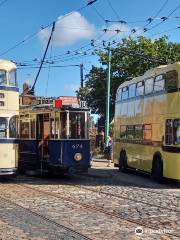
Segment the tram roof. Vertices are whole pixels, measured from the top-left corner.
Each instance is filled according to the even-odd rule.
[[[144,80],[148,78],[154,77],[158,75],[162,74],[171,70],[178,68],[180,69],[180,62],[174,62],[176,63],[165,65],[161,65],[159,66],[146,71],[147,72],[143,73],[145,74],[138,77],[133,78],[132,80],[126,81],[120,85],[117,91],[118,92],[120,88],[127,86],[131,84],[136,83],[142,80]]]
[[[45,112],[50,112],[54,111],[58,112],[69,111],[89,111],[89,109],[88,108],[84,108],[68,106],[62,106],[61,108],[57,108],[55,107],[51,104],[40,104],[36,105],[32,105],[30,106],[28,105],[20,106],[20,112],[26,112],[24,113],[30,112],[28,113],[33,112],[42,112],[40,113]]]
[[[0,69],[3,70],[1,69],[8,71],[13,70],[11,69],[16,69],[16,65],[11,61],[7,60],[4,60],[0,59]]]

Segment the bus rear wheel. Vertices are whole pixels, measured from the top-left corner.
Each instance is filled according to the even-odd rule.
[[[127,170],[127,156],[125,151],[123,151],[120,153],[119,162],[119,171],[122,172],[126,172]]]
[[[163,164],[162,160],[160,156],[157,156],[153,161],[151,173],[151,176],[153,180],[159,183],[162,183],[163,181]]]

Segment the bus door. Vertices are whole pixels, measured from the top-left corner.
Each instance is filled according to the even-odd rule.
[[[42,114],[38,114],[37,119],[37,131],[38,149],[38,158],[41,164],[40,168],[41,167],[42,169],[45,165],[46,167],[47,162],[49,159],[48,141],[50,136],[50,126],[49,113],[46,113]]]

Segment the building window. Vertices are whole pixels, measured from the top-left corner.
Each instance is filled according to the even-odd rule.
[[[173,120],[171,119],[167,119],[166,122],[165,137],[165,144],[167,145],[171,145],[173,142]]]
[[[142,81],[137,83],[136,92],[136,96],[142,96],[144,93],[144,82]]]
[[[165,80],[164,81],[164,76],[162,75],[158,75],[160,76],[156,76],[154,82],[154,90],[155,92],[164,90]]]

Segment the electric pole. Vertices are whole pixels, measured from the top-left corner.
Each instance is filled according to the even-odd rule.
[[[106,92],[106,114],[105,131],[105,145],[107,148],[108,144],[109,128],[109,123],[110,107],[110,81],[111,65],[111,52],[110,43],[108,43],[107,52],[108,50],[108,56],[107,71],[107,75]]]

